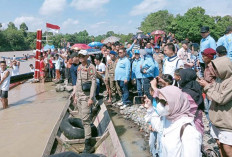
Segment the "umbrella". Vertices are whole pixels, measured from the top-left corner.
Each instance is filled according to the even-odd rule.
[[[102,42],[105,44],[109,42],[112,43],[114,43],[120,40],[120,38],[113,36],[111,36],[107,38]]]
[[[88,44],[88,46],[93,47],[102,47],[104,45],[100,42],[92,42]]]
[[[135,39],[148,39],[149,37],[143,34],[139,33],[139,34],[134,35],[132,39],[134,40]]]
[[[103,52],[101,50],[97,49],[86,49],[86,50],[88,53],[88,55],[97,54],[101,54]]]
[[[158,35],[166,33],[165,32],[161,30],[156,30],[152,32],[151,35]]]
[[[85,44],[75,44],[70,48],[73,49],[85,49],[83,50],[87,49],[91,49],[91,47]]]

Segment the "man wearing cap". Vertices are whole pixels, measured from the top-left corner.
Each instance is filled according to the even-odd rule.
[[[155,46],[154,49],[155,51],[153,55],[153,59],[158,63],[159,69],[159,73],[161,77],[163,70],[163,64],[164,56],[161,52],[160,54],[160,47],[159,46]]]
[[[227,54],[231,61],[232,61],[232,26],[228,26],[226,31],[229,33],[225,36],[225,39],[223,45],[223,47],[224,45],[227,50]]]
[[[177,55],[179,58],[180,59],[182,60],[184,64],[184,68],[192,68],[194,65],[194,60],[190,59],[192,58],[191,55],[191,51],[188,46],[188,41],[184,40],[183,42],[182,40],[182,48],[178,50]]]
[[[114,51],[110,51],[110,60],[107,62],[105,76],[105,81],[106,85],[108,88],[108,92],[109,96],[108,103],[114,103],[116,100],[116,90],[118,94],[121,98],[122,95],[120,89],[120,88],[115,80],[115,70],[117,63],[118,60],[116,56],[117,56],[117,53]]]
[[[115,79],[118,83],[122,92],[122,102],[118,103],[118,105],[122,107],[119,108],[122,109],[123,109],[127,107],[130,103],[129,98],[128,83],[130,79],[130,72],[131,64],[129,60],[126,56],[126,50],[124,49],[119,49],[119,58],[116,66],[115,73]],[[122,104],[124,106],[121,106]]]
[[[138,96],[143,96],[143,91],[142,89],[143,85],[143,76],[141,72],[140,67],[142,64],[144,60],[140,57],[140,51],[138,50],[134,50],[135,59],[134,60],[132,64],[132,80],[136,80],[136,84],[138,93]]]
[[[215,71],[211,62],[214,58],[215,54],[216,56],[216,52],[215,50],[211,48],[208,48],[204,50],[202,54],[203,60],[205,64],[204,79],[206,81],[211,84],[214,83],[215,79],[216,79],[216,75]],[[209,120],[209,116],[208,112],[211,104],[211,101],[206,97],[204,101],[205,103],[205,113],[208,120]]]
[[[201,34],[202,38],[200,44],[199,62],[201,67],[201,74],[203,75],[205,67],[205,65],[202,58],[202,54],[205,49],[210,48],[214,49],[215,51],[216,47],[216,43],[214,39],[210,36],[209,27],[207,26],[203,26],[201,29]]]
[[[78,108],[80,117],[81,117],[84,128],[85,136],[85,148],[83,152],[86,153],[92,153],[92,148],[90,139],[91,137],[91,127],[90,125],[92,120],[91,115],[91,110],[92,106],[96,101],[95,97],[96,87],[96,71],[95,66],[87,61],[89,56],[88,57],[88,52],[85,50],[80,50],[78,54],[79,60],[81,63],[78,67],[77,75],[76,90],[76,95]]]
[[[224,35],[218,39],[217,43],[217,47],[222,45],[225,46],[226,46],[226,45],[225,41],[227,36],[232,32],[232,27],[230,26],[228,26],[226,30]]]

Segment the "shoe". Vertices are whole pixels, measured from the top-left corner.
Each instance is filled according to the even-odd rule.
[[[94,150],[95,152],[94,147],[91,146],[91,139],[86,139],[85,142],[85,147],[82,153],[90,153],[90,154],[94,152]]]
[[[117,104],[118,106],[122,106],[123,104],[123,102],[118,102]]]
[[[120,110],[126,109],[125,108],[129,105],[125,105],[124,103],[124,105],[120,107]]]

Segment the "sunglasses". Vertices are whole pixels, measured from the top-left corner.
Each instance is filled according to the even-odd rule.
[[[82,55],[78,55],[79,58],[84,58],[86,56]]]
[[[157,96],[155,99],[158,105],[158,103],[160,103],[164,105],[164,107],[167,103],[167,101],[163,99],[159,99]]]
[[[120,54],[124,52],[118,52]]]

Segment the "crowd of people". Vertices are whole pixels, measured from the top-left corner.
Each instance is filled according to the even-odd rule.
[[[128,43],[124,45],[119,42],[109,43],[101,47],[101,53],[89,56],[88,51],[77,48],[72,50],[68,49],[64,50],[46,51],[39,57],[40,63],[40,75],[41,83],[51,79],[57,83],[64,81],[73,86],[73,91],[71,95],[76,105],[83,122],[85,133],[85,147],[84,152],[92,152],[92,146],[90,141],[91,135],[91,108],[96,103],[97,99],[101,99],[101,91],[105,97],[105,104],[109,105],[116,102],[121,111],[122,110],[133,104],[131,98],[135,96],[134,91],[136,91],[136,95],[143,100],[142,106],[147,109],[147,113],[144,118],[149,125],[150,131],[150,139],[149,143],[152,156],[168,157],[177,156],[199,157],[202,156],[201,148],[204,131],[204,127],[202,117],[205,112],[210,124],[210,132],[212,136],[217,142],[221,156],[225,157],[232,156],[232,76],[232,28],[230,25],[226,30],[225,35],[219,39],[217,43],[210,35],[210,31],[208,26],[203,26],[200,31],[202,38],[200,44],[193,43],[187,38],[181,42],[175,39],[175,35],[172,33],[157,35],[154,38],[148,34],[145,38],[135,38],[132,43]],[[0,85],[7,82],[7,73],[4,72],[4,63],[1,62],[2,73]],[[5,95],[1,86],[1,98]],[[31,69],[34,69],[33,65],[30,65]]]

